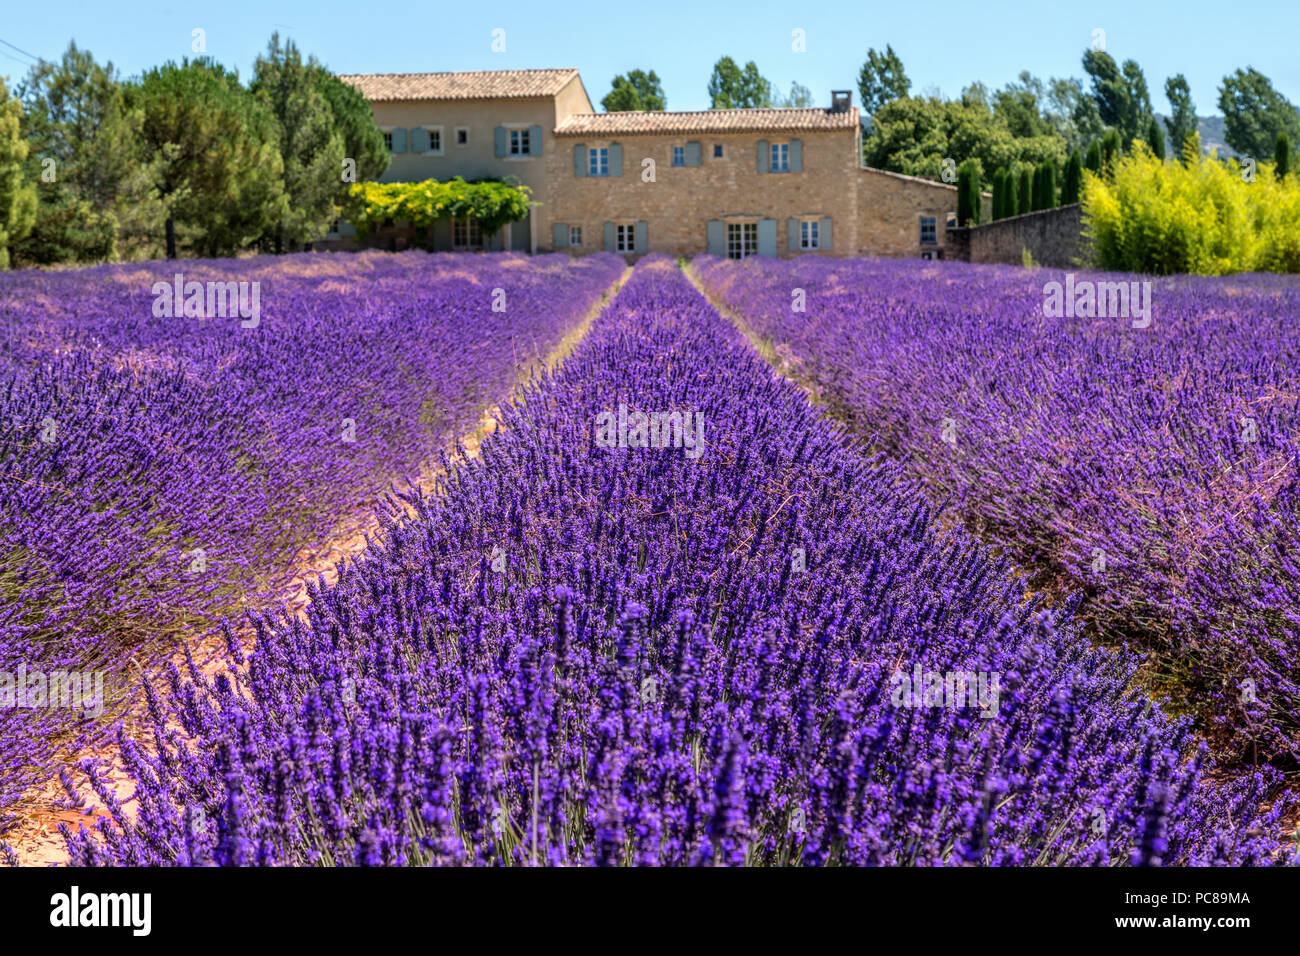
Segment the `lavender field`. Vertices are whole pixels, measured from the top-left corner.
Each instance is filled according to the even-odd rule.
[[[1147,317],[1053,317],[1044,289],[1065,279],[1061,272],[959,264],[806,258],[788,262],[696,260],[703,283],[794,376],[814,387],[836,416],[897,461],[962,523],[1009,556],[1044,591],[1061,600],[1082,599],[1079,613],[1092,636],[1147,652],[1144,680],[1180,711],[1194,713],[1224,756],[1252,763],[1270,759],[1294,772],[1300,749],[1300,427],[1300,284],[1282,277],[1180,278],[1153,281]],[[1078,281],[1129,281],[1137,277],[1080,274]],[[792,309],[794,289],[803,290],[806,312]]]
[[[1190,474],[1138,518],[1104,511],[1105,491],[1154,462],[1189,472],[1194,452],[1229,447],[1228,427],[1189,446],[1181,423],[1209,415],[1216,393],[1235,415],[1258,408],[1259,455],[1282,454],[1295,404],[1250,402],[1250,384],[1285,389],[1288,286],[1249,280],[1169,295],[1202,318],[1171,332],[1157,313],[1158,354],[1110,340],[1104,327],[1052,330],[1033,316],[1025,272],[896,262],[694,263],[704,283],[784,359],[782,376],[667,257],[644,258],[559,367],[518,382],[591,312],[624,271],[618,258],[406,255],[258,260],[235,267],[264,280],[261,322],[152,318],[149,293],[163,266],[5,278],[6,419],[3,664],[102,666],[121,676],[123,704],[144,697],[143,733],[107,715],[85,722],[110,745],[62,773],[84,824],[64,829],[70,863],[85,865],[1272,865],[1298,862],[1283,827],[1294,805],[1283,768],[1218,757],[1181,700],[1152,697],[1151,660],[1200,673],[1230,663],[1258,676],[1259,704],[1244,715],[1261,746],[1292,739],[1274,695],[1289,693],[1286,633],[1256,647],[1247,628],[1273,619],[1217,603],[1240,630],[1205,648],[1098,646],[1097,621],[1127,622],[1137,635],[1158,592],[1130,555],[1173,516],[1256,490],[1232,537],[1200,540],[1220,562],[1274,556],[1278,587],[1297,587],[1280,527],[1256,522],[1290,492],[1285,481],[1268,498],[1230,469],[1219,485]],[[276,604],[276,584],[298,547],[359,506],[378,508],[384,526],[362,558],[312,586],[305,614]],[[53,767],[54,743],[83,726],[36,711],[5,712],[4,778],[12,800]],[[1124,418],[1156,401],[1149,388],[1125,396],[1114,383],[1158,371],[1181,385],[1159,399],[1184,416],[1128,455],[1114,436],[1154,426]],[[208,634],[226,616],[224,667],[161,660],[159,680],[140,680],[126,662]],[[499,401],[499,427],[474,458],[448,458],[424,489],[403,484]],[[1064,520],[1093,522],[1109,560],[1101,582],[1087,578],[1090,540],[1055,538]],[[1093,497],[1058,515],[1072,485],[1090,474]],[[1088,442],[1079,419],[1106,421],[1109,453]],[[1253,365],[1233,351],[1253,335],[1272,350]],[[1066,407],[1092,413],[1029,441]],[[1168,583],[1195,612],[1202,594],[1181,575]],[[795,278],[809,309],[787,317]],[[126,787],[108,777],[108,752],[126,768]],[[956,446],[940,438],[944,418],[958,421]],[[810,384],[832,407],[819,407],[790,376]],[[58,422],[55,443],[38,435],[45,418]],[[191,571],[193,548],[206,549],[205,572]],[[1220,627],[1188,611],[1179,626]],[[231,263],[192,266],[228,276]]]
[[[476,424],[486,408],[506,398],[517,379],[575,329],[625,267],[613,257],[491,257],[476,261],[411,253],[333,260],[307,256],[103,267],[73,272],[0,274],[0,673],[73,671],[103,682],[98,707],[23,706],[12,691],[0,715],[0,812],[52,771],[59,753],[92,743],[138,694],[142,669],[229,621],[240,627],[245,610],[273,600],[289,579],[296,554],[360,512],[371,512],[391,483],[409,479]],[[204,295],[187,318],[183,300],[170,295],[178,271],[187,282],[245,282],[244,313],[214,316]]]

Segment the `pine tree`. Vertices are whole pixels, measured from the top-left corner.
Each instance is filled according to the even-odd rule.
[[[1082,156],[1077,148],[1070,153],[1064,173],[1061,195],[1061,206],[1079,202],[1081,196],[1083,161]]]

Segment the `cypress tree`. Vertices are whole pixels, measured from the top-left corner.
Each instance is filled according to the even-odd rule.
[[[1121,142],[1119,132],[1114,128],[1108,130],[1101,140],[1101,148],[1102,170],[1104,174],[1109,175],[1111,170],[1118,159],[1121,151]]]
[[[959,228],[979,223],[980,203],[981,199],[979,169],[977,163],[972,160],[967,160],[958,167],[958,204],[957,215]]]
[[[1280,181],[1288,175],[1289,171],[1290,151],[1289,140],[1285,132],[1279,132],[1276,142],[1274,159],[1275,163],[1275,176]]]
[[[1165,139],[1159,123],[1153,116],[1149,122],[1146,136],[1147,142],[1156,157],[1163,160],[1166,154],[1165,145]]]
[[[1079,202],[1081,194],[1083,159],[1077,148],[1070,153],[1064,173],[1061,195],[1061,204],[1066,205]]]
[[[1004,206],[1006,186],[1005,178],[1006,178],[1005,170],[1000,168],[994,172],[993,183],[992,215],[995,221],[1005,218]]]
[[[1017,196],[1017,209],[1019,213],[1026,213],[1032,211],[1032,192],[1030,167],[1024,166],[1019,169]]]
[[[1084,168],[1097,175],[1101,175],[1101,149],[1099,141],[1095,139],[1089,143],[1084,161]]]

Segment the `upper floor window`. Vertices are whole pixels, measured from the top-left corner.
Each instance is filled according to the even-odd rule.
[[[428,135],[429,151],[433,153],[442,153],[442,128],[427,128]]]
[[[770,171],[774,173],[789,172],[789,143],[773,143],[770,147],[771,160],[770,165]]]
[[[457,146],[464,146],[469,144],[469,127],[457,127],[455,130],[455,142]]]
[[[384,131],[383,133],[385,148],[391,153],[393,149],[393,131]]]
[[[715,144],[713,148],[713,156],[716,158],[723,158],[723,144]]]
[[[820,248],[820,237],[819,233],[820,225],[820,220],[812,219],[814,220],[802,220],[800,224],[800,249],[816,249]]]
[[[676,167],[685,166],[685,146],[676,145],[672,147],[672,166]]]
[[[936,218],[927,216],[920,216],[920,242],[923,244],[937,244]]]
[[[635,223],[630,222],[616,224],[615,251],[622,253],[631,253],[635,251]]]
[[[609,176],[609,152],[608,147],[596,147],[588,150],[588,175],[594,177]]]
[[[525,156],[530,155],[530,129],[526,128],[514,128],[509,130],[510,137],[509,144],[509,154],[512,156]]]

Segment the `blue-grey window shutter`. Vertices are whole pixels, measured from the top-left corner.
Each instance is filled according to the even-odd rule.
[[[586,177],[588,174],[588,165],[587,150],[586,146],[582,144],[574,145],[574,171],[576,177]]]
[[[508,130],[503,126],[497,126],[494,130],[494,154],[496,158],[505,158],[508,154]]]
[[[529,148],[529,155],[536,156],[542,155],[542,127],[539,125],[530,125]]]
[[[613,222],[605,222],[603,225],[603,246],[605,251],[612,252],[615,250],[615,231]]]
[[[825,217],[820,220],[819,235],[819,248],[826,250],[832,250],[833,246],[832,241],[832,219],[829,217]]]
[[[407,152],[407,130],[403,128],[396,128],[392,131],[393,149],[393,153],[403,153]]]
[[[789,170],[793,173],[802,173],[802,144],[801,140],[795,139],[790,141],[789,146]]]
[[[609,172],[611,176],[621,176],[623,172],[623,148],[621,144],[611,144],[609,148]]]
[[[708,220],[707,225],[707,252],[711,255],[722,257],[726,255],[725,234],[725,223],[720,220]]]
[[[757,171],[761,174],[769,173],[769,164],[770,158],[768,150],[768,141],[764,140],[759,140],[757,144]]]
[[[702,147],[700,142],[696,141],[688,141],[685,145],[685,165],[689,167],[701,166]]]
[[[410,130],[411,138],[410,147],[412,153],[426,153],[429,149],[429,133],[427,129],[422,127],[417,127]]]
[[[566,247],[568,244],[568,225],[564,223],[555,222],[552,227],[553,233],[553,248],[557,249]]]
[[[635,253],[642,254],[648,252],[648,222],[643,220],[638,220],[635,225],[634,239],[635,243]]]
[[[787,242],[789,251],[797,251],[800,247],[800,221],[794,218],[787,219]]]
[[[761,219],[758,224],[758,254],[766,257],[777,257],[777,219]]]

